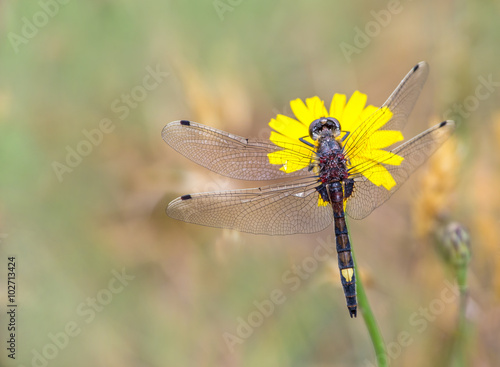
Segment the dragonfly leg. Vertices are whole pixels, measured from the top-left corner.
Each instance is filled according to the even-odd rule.
[[[299,138],[300,141],[305,144],[309,146],[310,147],[315,148],[317,147],[313,144],[305,140],[304,138],[308,137],[306,136]]]
[[[344,131],[345,133],[345,135],[341,138],[340,142],[342,143],[343,142],[346,140],[350,133],[350,131]]]

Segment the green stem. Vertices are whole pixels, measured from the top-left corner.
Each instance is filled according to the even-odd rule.
[[[469,332],[465,314],[466,310],[467,296],[467,265],[458,268],[457,271],[456,276],[460,294],[459,305],[458,325],[457,327],[455,339],[454,351],[453,355],[455,359],[454,360],[453,365],[457,367],[463,367],[467,365],[467,350],[468,332]]]
[[[354,263],[354,268],[356,281],[358,305],[369,333],[375,352],[377,362],[379,367],[384,367],[388,366],[388,360],[386,352],[385,344],[379,329],[374,315],[372,311],[359,273],[354,251],[351,243],[351,250]]]
[[[452,340],[452,347],[450,355],[450,365],[454,367],[464,367],[468,365],[468,357],[470,350],[469,346],[470,338],[470,326],[466,318],[466,308],[468,293],[467,285],[468,265],[471,259],[470,242],[470,237],[466,229],[460,223],[454,222],[443,225],[436,233],[437,247],[446,265],[450,267],[456,279],[459,290],[459,304],[457,326]]]

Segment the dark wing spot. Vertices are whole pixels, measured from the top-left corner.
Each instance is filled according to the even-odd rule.
[[[192,196],[188,194],[189,195],[184,195],[179,198],[182,200],[187,200],[192,199]]]
[[[446,125],[447,123],[447,121],[444,121],[440,123],[439,127],[442,127]]]
[[[419,68],[419,64],[418,64],[414,66],[413,70],[414,72]]]
[[[180,123],[181,125],[190,126],[190,121],[186,120],[181,120]]]

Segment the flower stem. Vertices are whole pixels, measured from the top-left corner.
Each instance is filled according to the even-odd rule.
[[[459,304],[459,312],[457,329],[455,335],[455,342],[453,355],[454,357],[453,366],[459,367],[463,367],[467,365],[468,344],[469,338],[469,329],[466,317],[467,291],[467,264],[458,268],[456,274],[457,283],[459,288],[460,295]]]
[[[455,333],[452,341],[451,366],[456,367],[463,367],[468,365],[468,357],[470,350],[470,328],[466,316],[466,307],[468,299],[467,277],[468,271],[468,266],[471,258],[470,241],[470,235],[463,225],[457,222],[451,222],[444,226],[436,232],[437,238],[438,250],[444,260],[446,265],[450,266],[456,279],[459,290],[459,305],[457,325]]]
[[[459,307],[458,324],[455,339],[455,349],[453,354],[455,358],[453,365],[458,367],[467,366],[467,348],[469,333],[465,312],[467,301],[467,266],[460,268],[457,272],[457,281],[460,294]]]
[[[357,292],[358,305],[369,333],[375,352],[377,362],[379,367],[384,367],[388,366],[385,344],[379,329],[374,315],[372,311],[360,276],[358,270],[356,259],[351,244],[351,250],[354,264]]]

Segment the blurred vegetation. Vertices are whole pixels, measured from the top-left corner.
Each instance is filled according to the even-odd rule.
[[[351,237],[375,314],[396,366],[442,366],[448,363],[457,324],[458,297],[424,324],[421,308],[435,307],[452,278],[438,255],[431,237],[442,218],[458,221],[471,230],[471,258],[466,316],[470,326],[468,365],[499,366],[498,336],[500,331],[500,125],[499,90],[500,31],[498,2],[401,2],[392,13],[388,2],[355,2],[173,1],[97,1],[81,2],[44,0],[35,2],[0,2],[0,221],[2,265],[7,255],[17,256],[19,294],[17,359],[12,362],[2,347],[1,364],[31,366],[43,365],[36,353],[50,357],[46,363],[51,366],[315,366],[372,365],[376,362],[361,318],[350,320],[334,262],[322,264],[292,292],[281,276],[311,255],[319,242],[332,235],[332,228],[311,236],[268,237],[247,235],[175,222],[166,216],[163,209],[172,198],[191,192],[254,186],[212,174],[181,157],[164,143],[159,135],[164,124],[183,117],[245,136],[268,137],[267,123],[277,113],[290,114],[289,100],[317,95],[328,102],[335,92],[350,94],[357,89],[368,94],[370,104],[381,105],[406,72],[418,61],[428,60],[432,72],[404,134],[408,137],[445,118],[454,118],[461,124],[453,141],[439,161],[418,172],[389,202],[363,221],[350,221]],[[246,319],[276,289],[284,290],[285,301],[231,353],[223,339],[225,331],[236,335],[240,317]],[[66,163],[68,148],[75,150],[88,139],[82,130],[95,131],[103,119],[111,120],[113,129],[72,168]],[[139,90],[150,67],[170,74],[144,95]],[[347,58],[340,44],[354,45],[358,33],[364,31],[372,23],[372,37]],[[134,277],[119,293],[107,291],[113,270]],[[488,77],[494,81],[489,94],[475,102],[476,88]],[[141,101],[124,112],[122,98],[135,90]],[[102,301],[92,320],[82,310],[90,310],[89,297]],[[77,336],[60,336],[69,323],[77,323]],[[57,176],[53,162],[66,165],[71,171]],[[4,280],[0,286],[4,311],[6,289]],[[46,349],[59,336],[60,349]],[[3,316],[0,332],[4,341],[7,335]],[[460,114],[453,104],[466,105]],[[5,280],[6,264],[0,270]],[[439,178],[434,186],[429,177]]]

